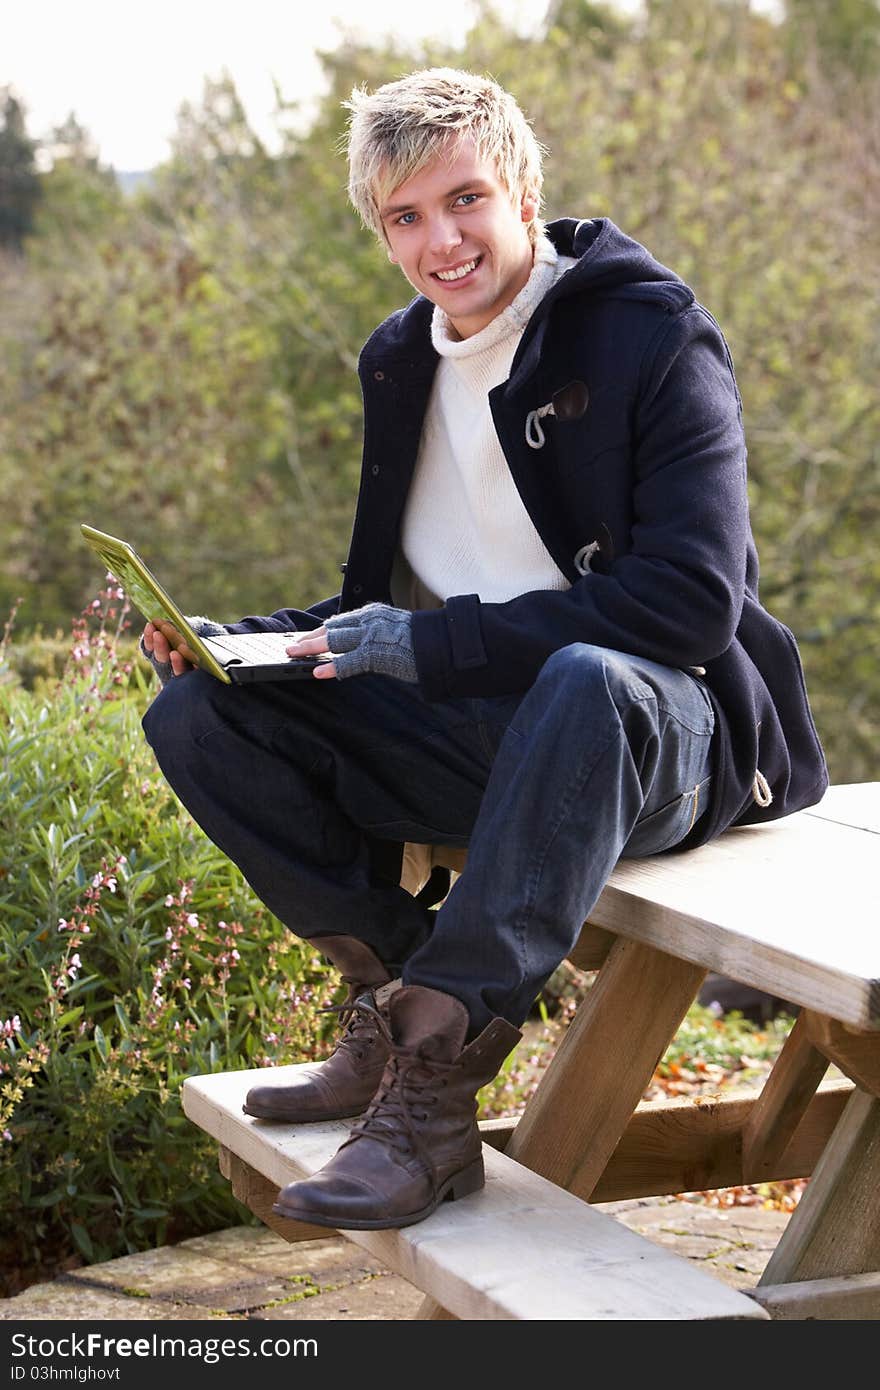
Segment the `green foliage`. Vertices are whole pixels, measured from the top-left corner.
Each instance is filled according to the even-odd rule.
[[[766,1024],[760,1026],[743,1017],[737,1010],[719,1017],[709,1008],[694,1004],[690,1008],[659,1066],[661,1075],[683,1065],[691,1065],[696,1059],[703,1064],[721,1068],[727,1072],[750,1071],[754,1064],[772,1061],[777,1056],[792,1025],[791,1017],[780,1014]]]
[[[785,22],[775,23],[741,0],[652,0],[638,16],[623,17],[605,4],[566,0],[550,6],[545,31],[525,40],[487,6],[460,49],[373,47],[350,39],[324,58],[328,89],[311,122],[279,96],[280,155],[270,155],[252,130],[229,76],[207,82],[203,102],[182,109],[174,156],[133,200],[111,195],[86,137],[74,120],[56,133],[44,201],[24,265],[0,262],[0,502],[8,544],[0,561],[0,613],[23,595],[19,627],[51,630],[81,608],[93,586],[93,560],[77,536],[81,519],[135,539],[185,608],[223,620],[323,598],[337,590],[356,496],[360,449],[360,396],[354,369],[359,348],[379,319],[407,298],[410,290],[346,205],[342,102],[355,84],[375,85],[420,64],[448,61],[492,72],[517,95],[549,150],[546,214],[608,215],[691,282],[731,341],[745,408],[755,531],[762,560],[763,598],[799,637],[818,726],[837,782],[872,777],[880,718],[878,488],[880,338],[877,291],[868,269],[880,256],[876,131],[877,75],[821,61],[809,33],[828,24],[841,52],[869,51],[876,38],[875,0],[831,7],[791,0]]]
[[[148,695],[143,671],[128,671],[116,638],[123,614],[112,589],[77,627],[64,676],[32,693],[12,678],[16,652],[7,649],[0,679],[0,1240],[0,1264],[38,1266],[42,1254],[79,1252],[90,1262],[242,1219],[217,1169],[214,1147],[181,1113],[180,1082],[188,1074],[252,1067],[314,1056],[328,1029],[316,1011],[330,987],[325,965],[260,906],[229,861],[195,828],[156,772],[138,722]]]
[[[0,250],[16,253],[20,252],[25,238],[32,229],[35,205],[39,202],[41,190],[35,163],[35,143],[27,135],[24,109],[7,87],[0,90],[0,104],[2,108],[2,123],[0,127]]]
[[[880,69],[880,3],[875,0],[802,0],[784,0],[787,19],[786,29],[792,54],[801,63],[818,61],[822,68],[838,79],[848,76],[861,80],[876,78]]]
[[[86,249],[90,241],[103,235],[123,210],[123,197],[112,170],[100,165],[97,152],[87,132],[71,114],[63,124],[54,130],[50,142],[43,147],[42,154],[51,160],[51,167],[41,178],[41,197],[35,220],[36,243],[31,244],[32,255],[39,264],[39,247],[47,240],[51,242],[63,237],[69,248],[79,245]]]

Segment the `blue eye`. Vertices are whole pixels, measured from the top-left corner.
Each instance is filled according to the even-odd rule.
[[[465,206],[469,206],[478,199],[479,195],[475,193],[469,193],[461,196],[458,201]]]
[[[398,220],[398,225],[402,225],[407,226],[412,225],[412,222],[406,219],[414,219],[416,215],[414,212],[407,212],[402,214]]]

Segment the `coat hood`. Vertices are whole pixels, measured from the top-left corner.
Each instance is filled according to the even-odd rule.
[[[695,302],[695,295],[676,273],[659,262],[640,243],[629,237],[608,218],[581,220],[563,217],[546,225],[545,232],[560,255],[577,258],[577,264],[568,271],[545,298],[547,306],[571,293],[593,293],[608,297],[633,299],[660,304],[669,309],[680,310]]]

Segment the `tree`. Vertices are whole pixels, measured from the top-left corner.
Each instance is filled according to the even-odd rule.
[[[33,223],[33,235],[39,239],[49,239],[57,235],[69,243],[80,237],[88,239],[98,237],[110,226],[122,207],[123,197],[112,170],[100,164],[97,147],[89,133],[71,112],[63,124],[55,128],[48,139],[40,143],[41,160],[50,167],[41,176],[41,200]],[[38,256],[45,248],[33,248]]]
[[[862,80],[880,77],[880,0],[786,0],[785,6],[787,35],[791,52],[800,62],[812,58],[832,77],[850,74]]]
[[[40,184],[35,162],[36,144],[27,136],[24,108],[7,87],[0,91],[2,106],[2,125],[0,129],[0,248],[17,253],[22,253],[24,239],[32,227],[35,207],[40,197]]]

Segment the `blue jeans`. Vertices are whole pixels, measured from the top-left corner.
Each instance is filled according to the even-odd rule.
[[[355,935],[412,983],[454,994],[467,1005],[475,1033],[498,1014],[519,1026],[547,978],[569,951],[619,857],[659,853],[681,842],[708,804],[714,715],[704,685],[691,674],[591,645],[577,644],[555,652],[525,696],[427,702],[416,686],[373,675],[328,682],[304,681],[227,686],[198,671],[172,680],[152,702],[143,726],[167,780],[203,830],[238,865],[258,896],[296,935],[316,941],[329,934]],[[376,870],[375,844],[387,840],[468,846],[467,867],[436,914]]]

